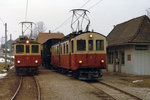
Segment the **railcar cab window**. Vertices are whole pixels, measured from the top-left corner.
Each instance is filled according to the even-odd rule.
[[[26,53],[30,53],[30,46],[28,45],[26,45]]]
[[[96,50],[104,50],[104,40],[96,40]]]
[[[37,45],[32,45],[32,53],[38,53],[39,51],[39,46]]]
[[[77,40],[77,50],[80,51],[86,50],[86,41],[84,40]]]
[[[93,50],[93,40],[89,40],[88,42],[89,50]]]
[[[24,45],[16,45],[16,53],[24,53]]]

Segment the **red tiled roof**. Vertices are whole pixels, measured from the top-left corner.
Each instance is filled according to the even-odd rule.
[[[52,39],[55,38],[59,39],[64,37],[64,34],[62,33],[39,33],[37,39],[38,42],[42,44],[48,40],[48,39]]]

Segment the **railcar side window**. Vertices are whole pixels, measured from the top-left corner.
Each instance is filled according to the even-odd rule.
[[[39,51],[39,46],[37,45],[32,45],[32,53],[38,53]]]
[[[28,45],[26,45],[26,53],[30,53],[30,46]]]
[[[73,54],[74,50],[74,44],[73,46],[74,43],[72,39],[71,44],[71,51]]]
[[[89,50],[93,50],[93,40],[89,40],[88,42]]]
[[[65,49],[66,51],[65,47],[65,43],[63,44],[64,48],[64,55],[65,53]]]
[[[96,40],[96,50],[104,50],[104,40]]]
[[[77,40],[77,50],[81,51],[86,50],[86,41],[84,40]]]
[[[68,53],[68,44],[66,44],[66,53]]]
[[[24,45],[16,45],[16,53],[24,53]]]

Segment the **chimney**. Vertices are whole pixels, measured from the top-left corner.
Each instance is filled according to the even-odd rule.
[[[51,30],[49,30],[49,33],[51,33]]]

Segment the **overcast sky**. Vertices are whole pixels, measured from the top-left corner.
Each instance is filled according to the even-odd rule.
[[[131,19],[134,18],[147,14],[146,9],[150,8],[150,0],[89,0],[89,2],[82,8],[90,11],[89,17],[91,21],[90,29],[95,29],[93,30],[107,36],[109,33],[113,28],[113,26]],[[88,0],[28,0],[28,6],[27,21],[31,21],[35,23],[42,21],[44,22],[47,28],[47,32],[49,30],[57,32],[58,31],[64,33],[65,35],[70,34],[71,30],[70,26],[71,20],[67,20],[66,24],[65,24],[57,30],[55,30],[56,28],[72,15],[72,13],[68,11],[72,9],[74,9],[82,7]],[[21,27],[19,24],[19,22],[25,21],[26,4],[27,0],[0,0],[0,17],[3,21],[0,21],[0,39],[5,36],[4,35],[4,27],[3,23],[7,23],[8,25],[8,35],[11,34],[13,35],[13,39],[15,39],[20,35]]]

